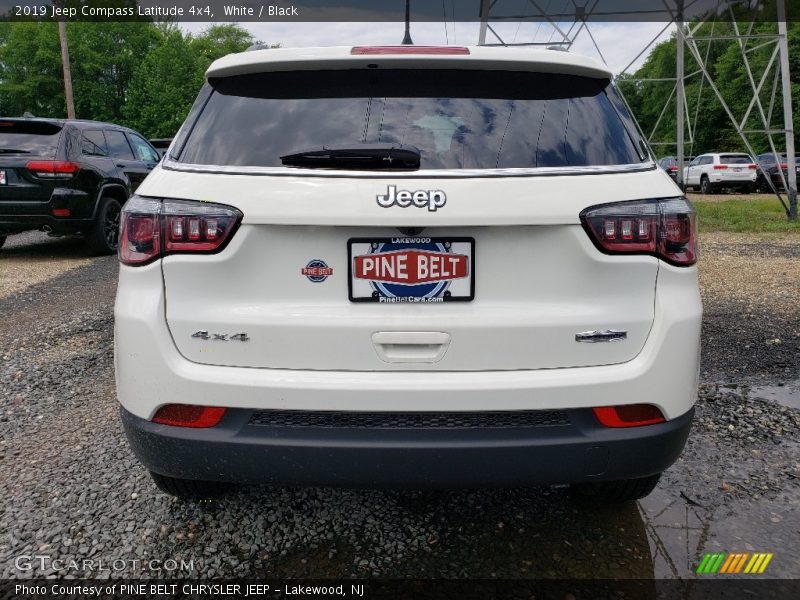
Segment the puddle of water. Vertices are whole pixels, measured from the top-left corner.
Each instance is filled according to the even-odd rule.
[[[794,494],[785,495],[770,501],[755,502],[707,510],[687,503],[662,489],[657,489],[653,494],[638,503],[651,550],[655,578],[697,578],[696,570],[705,552],[772,552],[774,556],[768,568],[770,578],[797,578],[800,573],[800,537],[796,534],[800,529],[800,499]]]
[[[778,385],[758,386],[750,388],[750,396],[754,398],[759,398],[772,401],[787,407],[796,409],[800,409],[800,380],[780,386]]]

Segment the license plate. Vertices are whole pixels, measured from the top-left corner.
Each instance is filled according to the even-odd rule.
[[[733,168],[733,171],[737,173],[741,172],[742,170],[742,168]]]
[[[471,301],[474,297],[474,239],[450,237],[394,237],[390,238],[356,238],[348,240],[349,274],[349,299],[354,302],[402,303],[436,303],[458,301]]]
[[[0,185],[6,185],[7,183],[7,178],[6,171],[4,170],[0,170]]]

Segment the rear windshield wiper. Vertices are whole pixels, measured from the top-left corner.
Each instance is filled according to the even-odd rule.
[[[338,146],[334,147],[324,146],[320,149],[299,152],[281,156],[282,164],[288,166],[353,170],[415,170],[420,168],[420,151],[412,146],[388,143],[376,143],[374,144],[355,144],[347,146]]]
[[[5,148],[0,148],[0,153],[23,153],[27,154],[31,152],[30,151],[21,149]]]

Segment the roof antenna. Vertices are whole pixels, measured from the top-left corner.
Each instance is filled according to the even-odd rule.
[[[405,15],[405,32],[404,37],[401,43],[403,45],[414,45],[410,35],[410,0],[406,0]]]

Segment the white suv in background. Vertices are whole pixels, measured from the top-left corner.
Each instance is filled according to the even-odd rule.
[[[684,183],[687,188],[698,190],[704,194],[712,194],[724,188],[737,190],[741,192],[748,193],[755,190],[755,185],[758,174],[756,162],[748,154],[736,153],[715,153],[700,155],[694,158],[684,169]]]
[[[568,53],[532,49],[403,46],[257,50],[225,57],[211,65],[203,89],[166,156],[124,207],[120,241],[120,272],[116,310],[116,374],[121,416],[130,444],[161,490],[187,497],[218,493],[228,484],[443,487],[572,484],[582,492],[621,502],[646,495],[680,454],[690,429],[696,395],[701,315],[697,278],[695,212],[666,173],[657,168],[604,66]]]

